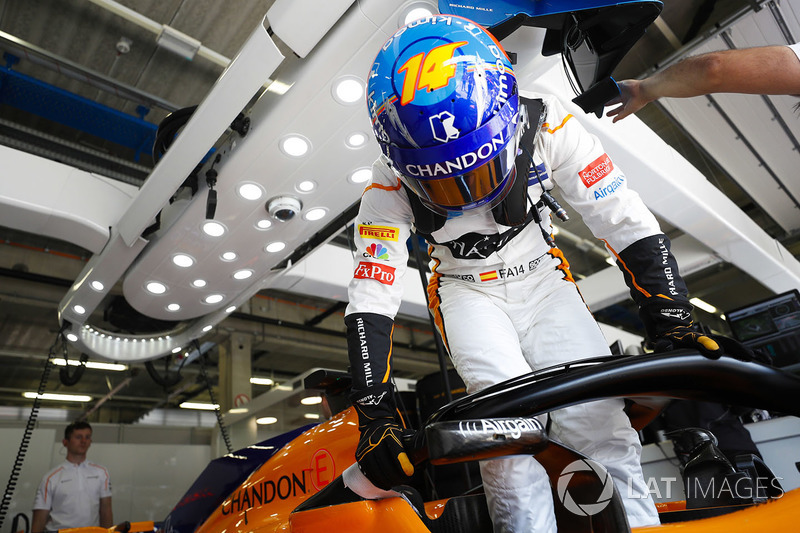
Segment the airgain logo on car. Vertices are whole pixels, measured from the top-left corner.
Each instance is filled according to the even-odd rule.
[[[463,435],[487,433],[494,435],[503,435],[513,439],[518,439],[522,436],[523,432],[537,432],[542,430],[542,425],[536,418],[496,418],[494,419],[465,420],[459,422],[459,430]]]

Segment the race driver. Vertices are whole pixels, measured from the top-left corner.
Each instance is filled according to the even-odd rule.
[[[357,250],[345,319],[353,384],[352,399],[357,411],[361,436],[355,456],[361,471],[380,489],[407,483],[414,470],[403,449],[391,384],[393,319],[399,307],[408,254],[406,243],[412,229],[430,242],[431,275],[428,287],[430,309],[454,365],[471,393],[533,370],[609,353],[608,344],[580,295],[563,254],[552,242],[551,212],[560,208],[547,191],[555,187],[616,258],[645,322],[649,338],[665,347],[689,346],[714,354],[720,349],[713,339],[695,332],[685,286],[665,235],[638,195],[627,187],[627,178],[595,138],[550,95],[520,96],[512,66],[500,44],[485,30],[466,19],[453,16],[432,16],[409,24],[392,35],[378,53],[368,77],[367,101],[374,132],[383,152],[372,168],[373,178],[364,191],[354,230]],[[622,497],[631,527],[660,523],[642,475],[639,439],[623,410],[622,399],[608,399],[551,412],[550,434],[608,468]],[[530,456],[481,462],[481,474],[495,531],[556,531],[550,484],[543,467]]]

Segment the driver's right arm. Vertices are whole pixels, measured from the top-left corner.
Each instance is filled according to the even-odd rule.
[[[405,192],[397,179],[380,160],[373,167],[373,178],[363,193],[359,212],[354,225],[354,273],[348,289],[349,302],[345,315],[347,329],[348,351],[353,384],[351,399],[358,415],[361,436],[356,452],[356,458],[362,471],[373,484],[384,490],[405,483],[413,472],[413,468],[403,448],[401,436],[404,431],[396,407],[391,379],[392,367],[392,333],[395,315],[399,307],[403,291],[402,281],[408,258],[406,243],[410,233],[411,209]]]

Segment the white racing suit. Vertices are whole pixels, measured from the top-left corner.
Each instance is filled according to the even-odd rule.
[[[451,218],[429,236],[432,275],[428,287],[430,309],[456,369],[471,392],[534,370],[581,359],[609,354],[608,344],[579,294],[561,251],[547,244],[543,232],[551,233],[548,208],[539,206],[543,222],[511,227],[498,224],[491,213]],[[373,179],[364,192],[355,226],[356,258],[346,314],[354,390],[388,382],[391,374],[391,328],[402,297],[402,279],[408,258],[407,240],[415,222],[408,194],[382,158],[373,165]],[[596,137],[590,134],[553,97],[543,97],[547,114],[533,152],[538,174],[531,172],[527,193],[536,205],[543,189],[559,186],[562,196],[615,255],[641,239],[661,235],[658,223],[635,192],[627,188],[627,178],[613,163]],[[622,399],[610,399],[571,407],[551,413],[551,435],[607,467],[624,502],[630,526],[652,525],[660,521],[644,481],[640,464],[641,444],[624,411]],[[550,485],[543,467],[531,457],[521,456],[482,462],[481,472],[495,531],[556,531]]]

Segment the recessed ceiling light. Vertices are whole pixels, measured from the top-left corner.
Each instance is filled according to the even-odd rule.
[[[207,284],[206,280],[201,279],[197,279],[193,281],[192,280],[191,285],[196,288],[201,288],[205,287]]]
[[[225,227],[221,224],[217,222],[213,221],[206,221],[202,227],[203,232],[212,237],[217,237],[222,236],[225,232]]]
[[[319,404],[322,402],[322,398],[319,396],[311,396],[309,397],[303,398],[300,403],[304,405],[314,405]]]
[[[76,342],[78,339],[77,335],[76,335],[72,333],[68,333],[66,336],[67,339],[71,342]]]
[[[230,313],[236,310],[236,306],[229,306],[225,311],[226,313]]]
[[[233,277],[238,280],[242,280],[247,279],[253,275],[253,271],[249,269],[245,269],[234,272]]]
[[[356,77],[348,76],[339,79],[333,86],[333,95],[335,100],[343,104],[351,104],[359,102],[365,97],[364,83]]]
[[[270,220],[266,219],[262,219],[256,222],[256,226],[257,228],[262,230],[267,229],[271,227],[272,223]]]
[[[90,285],[94,290],[99,291],[103,291],[105,287],[103,283],[99,281],[95,280],[90,283]]]
[[[179,267],[186,268],[190,267],[194,264],[194,260],[191,256],[184,254],[175,254],[172,259],[174,264]]]
[[[175,303],[172,303],[166,306],[167,310],[173,312],[180,310],[181,306],[179,304]]]
[[[274,384],[274,382],[271,378],[267,378],[251,377],[249,381],[252,384],[268,386],[270,386]]]
[[[307,139],[297,134],[293,134],[283,138],[280,143],[280,149],[287,155],[294,157],[303,157],[309,150],[311,145]]]
[[[307,193],[313,191],[317,186],[315,182],[310,180],[305,180],[297,184],[296,189],[300,192]]]
[[[203,301],[208,304],[215,304],[221,302],[224,298],[224,296],[220,294],[212,294],[207,296],[206,296]]]
[[[264,192],[262,188],[256,184],[252,183],[244,183],[239,186],[238,191],[239,195],[245,199],[250,200],[258,200],[262,197]]]
[[[424,18],[429,17],[433,14],[432,10],[428,7],[423,5],[412,6],[406,12],[404,17],[402,19],[401,25],[404,26],[416,20]]]
[[[316,420],[320,419],[320,415],[316,413],[305,413],[303,418]]]
[[[159,282],[155,281],[151,281],[146,284],[146,289],[153,294],[159,295],[165,293],[167,289],[165,285]]]
[[[82,315],[86,313],[86,309],[82,306],[77,304],[73,306],[73,310],[78,314]]]
[[[304,218],[309,221],[314,221],[319,220],[325,216],[327,212],[326,208],[319,207],[315,208],[309,210],[305,213]]]
[[[256,423],[260,425],[264,425],[273,424],[277,422],[277,417],[268,416],[267,417],[263,417],[256,419]]]
[[[364,183],[368,181],[372,178],[372,172],[370,168],[361,168],[356,170],[350,174],[349,179],[352,183],[359,184]]]
[[[367,137],[364,133],[358,132],[354,132],[349,135],[344,143],[350,148],[359,148],[363,146],[367,141]]]
[[[211,325],[207,325],[202,328],[203,333],[204,332],[207,332],[211,330],[213,326]]]
[[[182,349],[181,347],[177,347],[170,351],[174,354],[179,353]]]
[[[231,251],[226,251],[228,252],[224,252],[221,256],[222,259],[226,261],[232,261],[236,259],[237,258],[237,254],[235,252]]]
[[[274,253],[282,251],[286,246],[285,242],[277,241],[269,244],[265,247],[265,250],[270,253]]]

